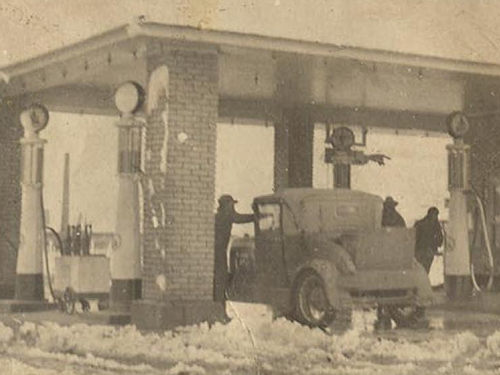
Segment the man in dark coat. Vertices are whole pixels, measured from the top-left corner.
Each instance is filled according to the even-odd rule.
[[[382,227],[407,227],[404,218],[397,212],[396,207],[399,203],[389,196],[385,200],[383,205],[382,220]],[[391,321],[391,317],[386,309],[382,307],[377,307],[377,320],[375,323],[375,329],[390,329],[392,325]]]
[[[229,242],[233,223],[251,223],[254,219],[254,214],[240,214],[236,212],[234,207],[237,202],[231,195],[223,195],[218,200],[219,206],[215,218],[215,243],[214,266],[214,301],[225,303],[226,299],[225,292],[227,286],[228,278],[227,249]]]
[[[433,261],[438,249],[443,244],[443,235],[441,226],[438,219],[439,211],[436,207],[431,207],[424,218],[419,220],[415,223],[416,233],[416,237],[415,256],[417,260],[424,268],[428,275]]]
[[[382,227],[406,227],[405,221],[401,215],[397,212],[396,207],[399,203],[389,196],[385,200],[383,205],[382,222]]]

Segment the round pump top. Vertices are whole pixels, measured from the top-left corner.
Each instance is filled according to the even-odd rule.
[[[119,111],[123,113],[129,114],[134,113],[141,107],[144,102],[145,98],[145,94],[143,88],[139,84],[135,82],[130,81],[123,84],[116,90],[115,95],[115,104]]]
[[[453,138],[458,139],[462,138],[466,134],[469,129],[469,123],[467,117],[461,112],[456,111],[450,114],[447,119],[447,124],[448,132]]]
[[[20,116],[20,120],[26,134],[37,134],[47,126],[49,118],[49,113],[47,109],[43,106],[39,104],[33,104],[23,111]]]
[[[344,127],[340,127],[335,129],[334,130],[331,139],[332,146],[339,149],[347,150],[354,145],[355,141],[354,134],[350,128]]]

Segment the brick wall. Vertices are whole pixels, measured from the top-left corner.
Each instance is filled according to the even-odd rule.
[[[0,217],[0,297],[10,297],[9,294],[13,291],[15,280],[16,257],[19,238],[19,233],[21,202],[20,170],[21,150],[19,141],[22,136],[22,128],[19,121],[20,108],[16,103],[5,98],[0,104],[0,198],[1,202]]]
[[[147,300],[166,301],[178,301],[212,300],[213,256],[213,206],[215,191],[215,170],[218,70],[217,55],[211,51],[178,49],[159,42],[149,45],[148,64],[150,73],[163,64],[169,69],[169,98],[162,97],[158,105],[149,116],[146,129],[145,173],[146,180],[153,182],[155,194],[145,198],[143,298]],[[162,151],[167,134],[167,163],[166,174],[161,171]],[[166,129],[161,114],[168,107],[168,125]],[[160,224],[155,228],[152,218],[154,208]],[[187,139],[182,143],[179,133],[186,133]],[[164,227],[162,223],[162,204],[165,212]],[[159,279],[165,280],[165,288],[160,287]]]

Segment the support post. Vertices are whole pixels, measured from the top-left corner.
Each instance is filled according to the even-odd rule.
[[[314,127],[311,116],[307,108],[295,107],[283,107],[280,121],[275,123],[274,158],[274,190],[277,191],[282,188],[297,187],[312,187],[313,179],[313,149]]]
[[[337,188],[350,189],[351,187],[351,165],[347,164],[340,163],[334,165],[334,187]]]

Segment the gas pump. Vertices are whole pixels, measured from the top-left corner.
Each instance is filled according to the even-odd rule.
[[[362,165],[366,164],[370,161],[374,161],[380,165],[384,165],[384,159],[391,159],[387,156],[382,154],[376,154],[366,155],[363,151],[352,150],[352,146],[366,146],[367,130],[365,127],[363,130],[361,143],[356,143],[354,134],[352,130],[346,127],[341,127],[331,130],[329,124],[327,127],[325,143],[331,147],[325,147],[325,162],[334,165],[334,188],[351,189],[351,165]]]
[[[483,291],[476,279],[472,260],[471,251],[476,251],[484,248],[487,254],[490,273],[485,289],[490,291],[493,281],[494,265],[487,219],[484,204],[472,187],[470,176],[470,146],[464,143],[463,138],[469,128],[469,124],[465,114],[458,112],[454,112],[447,119],[448,133],[453,137],[454,143],[447,146],[448,154],[448,188],[450,193],[449,208],[449,223],[446,233],[446,243],[444,257],[445,288],[447,296],[451,299],[458,299],[471,296],[473,286],[476,291]],[[475,247],[478,236],[479,228],[481,228],[481,246]],[[474,206],[476,214],[473,221],[471,215]],[[474,229],[470,237],[471,227]]]
[[[463,138],[469,127],[467,118],[459,113],[453,113],[448,120],[448,132],[454,138],[454,143],[447,146],[448,154],[448,188],[450,193],[449,208],[449,224],[446,232],[447,238],[444,260],[445,288],[449,298],[460,298],[468,296],[471,292],[471,283],[469,241],[469,233],[467,199],[468,193],[471,189],[470,182],[470,146],[465,144]]]

